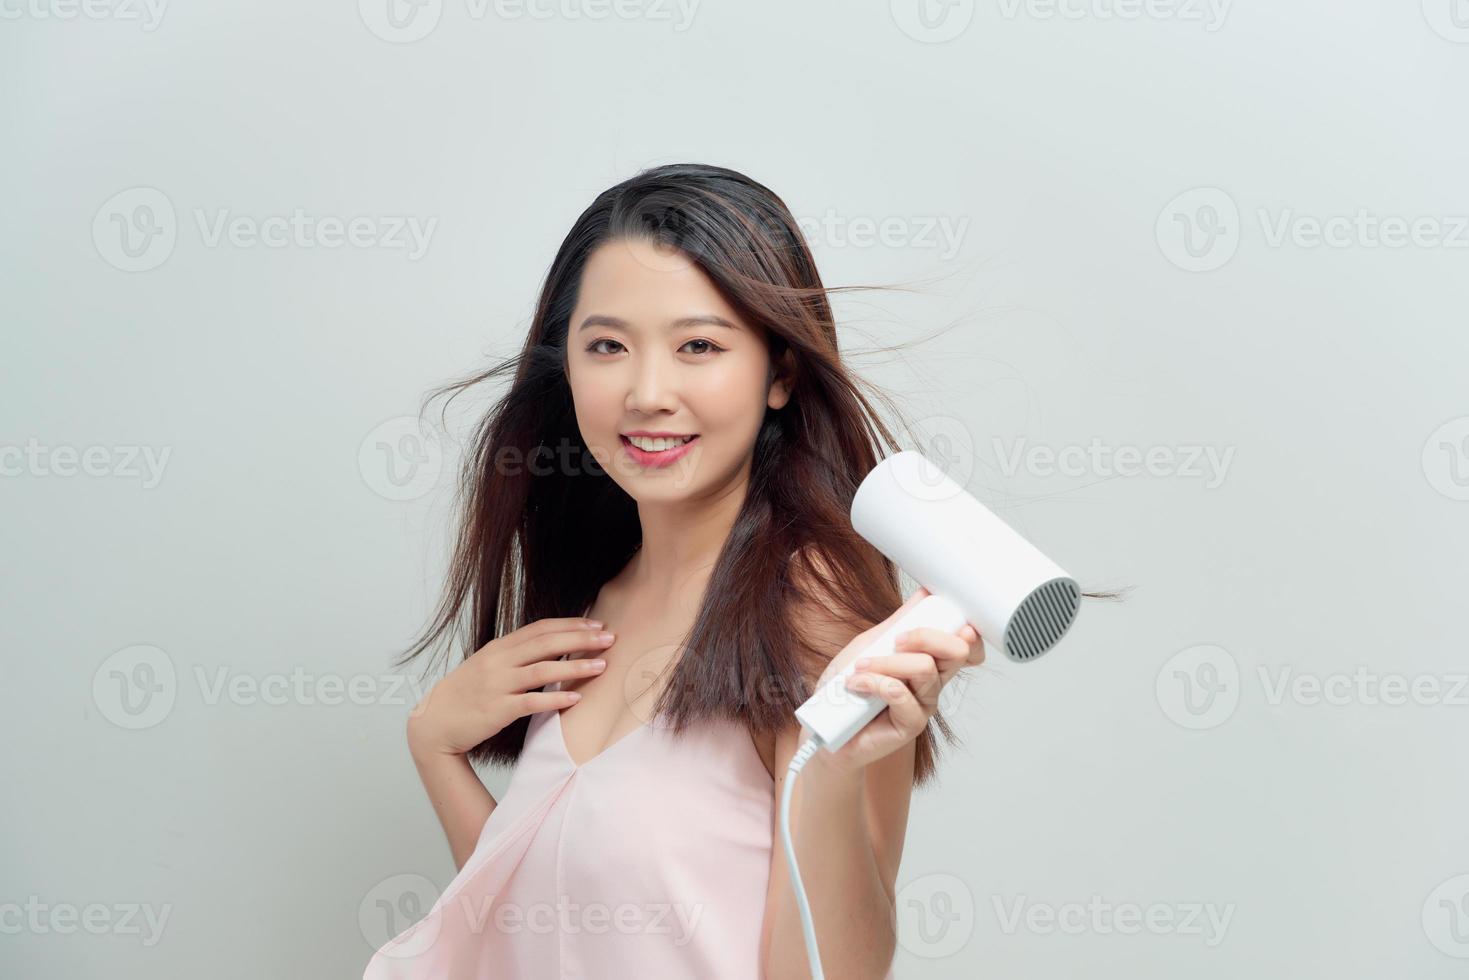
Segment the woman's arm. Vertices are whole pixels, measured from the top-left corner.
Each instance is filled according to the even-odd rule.
[[[826,977],[880,980],[888,974],[896,949],[895,883],[901,858],[911,794],[916,746],[913,742],[856,772],[830,768],[822,751],[811,758],[798,776],[791,800],[790,826],[795,850],[812,915]],[[779,830],[778,806],[772,834],[775,841],[761,952],[768,980],[808,980],[810,973],[802,927]],[[800,725],[792,725],[776,737],[776,799],[781,798],[790,760],[799,746]]]
[[[413,719],[409,720],[409,747],[420,778],[447,837],[456,869],[461,869],[474,850],[485,823],[497,804],[476,774],[466,756],[431,749],[417,745],[413,733]]]
[[[893,654],[869,658],[848,681],[848,690],[866,689],[886,701],[886,709],[834,754],[818,750],[798,775],[789,807],[792,842],[809,903],[825,976],[850,980],[887,977],[896,948],[895,884],[901,859],[916,765],[916,741],[937,709],[938,690],[964,665],[983,662],[984,644],[972,625],[955,634],[920,627],[897,637]],[[776,737],[772,864],[760,952],[768,980],[807,980],[810,975],[805,941],[779,827],[779,802],[803,729],[794,719]],[[816,686],[864,654],[873,640],[929,594],[920,587],[887,620],[855,636],[808,598],[799,613],[831,660]]]

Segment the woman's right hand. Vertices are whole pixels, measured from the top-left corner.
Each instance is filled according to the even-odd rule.
[[[602,651],[609,648],[614,638],[584,618],[540,619],[484,645],[439,681],[409,714],[408,729],[409,748],[416,754],[431,753],[462,755],[505,728],[522,715],[570,706],[580,698],[575,692],[545,692],[538,690],[551,683],[598,675],[606,662],[588,658],[558,661],[563,654],[584,650]]]

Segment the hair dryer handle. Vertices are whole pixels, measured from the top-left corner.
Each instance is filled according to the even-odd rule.
[[[797,720],[812,732],[823,748],[835,752],[887,706],[880,696],[862,694],[846,689],[846,681],[854,672],[855,659],[829,678],[795,713]],[[935,593],[925,598],[875,638],[872,643],[861,651],[861,657],[882,657],[894,653],[894,636],[907,630],[926,627],[953,633],[959,632],[967,622],[964,611],[954,602]]]

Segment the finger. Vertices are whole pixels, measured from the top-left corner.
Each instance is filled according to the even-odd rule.
[[[555,660],[566,654],[584,650],[601,651],[611,648],[616,636],[608,631],[596,631],[581,629],[570,629],[552,632],[546,632],[528,639],[510,651],[511,662],[516,665],[525,665],[547,660]]]
[[[548,633],[580,629],[601,629],[604,625],[596,620],[586,617],[561,617],[555,618],[540,619],[516,631],[513,635],[521,638],[528,639]]]
[[[513,649],[552,633],[563,632],[594,631],[604,629],[601,624],[593,626],[594,620],[582,617],[562,617],[537,620],[500,638],[507,649]]]
[[[932,713],[931,706],[923,705],[906,683],[894,678],[877,675],[860,673],[850,676],[848,686],[861,693],[878,695],[886,703],[892,725],[906,734],[913,734],[923,729]]]
[[[976,666],[985,662],[987,649],[984,640],[975,631],[973,640],[969,640],[969,651],[966,661],[966,665]]]
[[[983,639],[973,625],[966,623],[957,635],[969,645],[969,650],[966,660],[966,664],[971,666],[978,665],[984,662],[986,649]]]
[[[855,673],[877,674],[897,678],[908,683],[924,702],[936,701],[938,692],[942,687],[944,679],[934,658],[927,653],[920,652],[861,658]]]
[[[605,671],[606,662],[603,658],[593,656],[563,660],[537,661],[521,666],[516,673],[515,690],[530,692],[558,682],[564,687],[566,683],[598,675]]]
[[[918,705],[926,710],[936,711],[939,694],[943,685],[937,680],[916,680],[901,679],[884,674],[864,672],[855,673],[849,680],[848,687],[858,692],[871,695],[879,693],[885,688],[897,692],[897,686],[901,686]],[[864,678],[860,681],[855,679]]]
[[[572,696],[574,692],[561,692],[532,692],[519,695],[517,703],[519,714],[526,715],[548,710],[560,710],[576,703],[580,698]]]
[[[971,654],[971,645],[957,634],[930,627],[918,627],[895,638],[894,651],[922,651],[934,657],[942,672],[950,673],[965,665]]]

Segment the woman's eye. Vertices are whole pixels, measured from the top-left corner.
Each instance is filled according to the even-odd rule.
[[[705,346],[705,350],[691,352],[702,354],[722,350],[711,342],[703,339],[697,339],[687,342],[684,347],[695,344],[701,344]]]
[[[593,342],[588,348],[589,351],[596,353],[612,353],[614,352],[598,350],[600,344],[615,344],[621,346],[617,341],[604,338]]]

